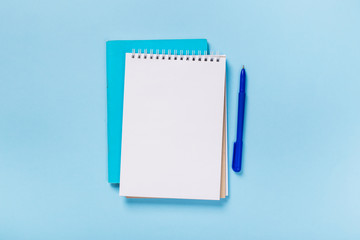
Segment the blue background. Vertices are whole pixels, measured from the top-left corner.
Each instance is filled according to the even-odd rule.
[[[0,239],[7,239],[185,239],[205,238],[218,239],[224,235],[227,239],[360,239],[360,197],[360,80],[358,71],[360,62],[360,1],[196,1],[191,0],[177,1],[117,1],[111,0],[97,1],[7,1],[0,2]],[[228,72],[230,126],[234,124],[234,112],[238,77],[241,65],[245,63],[248,75],[243,171],[240,175],[230,171],[230,197],[222,202],[144,199],[127,200],[118,196],[118,187],[107,184],[106,92],[105,41],[113,39],[155,39],[159,38],[207,38],[211,49],[227,55],[229,67]],[[228,136],[232,142],[234,133]]]

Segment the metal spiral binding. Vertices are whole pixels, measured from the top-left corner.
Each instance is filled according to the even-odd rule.
[[[166,55],[166,50],[164,49],[161,50],[161,55],[159,49],[157,49],[155,55],[153,49],[150,49],[149,53],[147,53],[147,49],[145,49],[142,53],[142,49],[138,49],[137,54],[135,48],[134,50],[133,48],[131,58],[146,59],[167,60],[175,60],[194,61],[215,62],[219,62],[221,57],[221,56],[218,51],[215,55],[213,51],[211,51],[209,56],[206,49],[203,53],[199,50],[197,55],[193,49],[191,55],[189,54],[189,50],[186,50],[185,55],[181,49],[179,55],[176,50],[174,50],[172,55],[171,50],[168,50]]]

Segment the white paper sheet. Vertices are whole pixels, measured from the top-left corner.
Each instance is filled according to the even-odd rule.
[[[220,186],[223,118],[225,69],[226,56],[215,57],[213,62],[203,56],[200,62],[196,56],[194,61],[185,59],[181,60],[179,55],[176,61],[172,55],[169,61],[168,56],[150,59],[150,55],[145,59],[143,54],[140,58],[129,53],[126,57],[124,96],[123,121],[121,160],[120,189],[120,196],[171,198],[200,199],[218,200],[220,196]]]

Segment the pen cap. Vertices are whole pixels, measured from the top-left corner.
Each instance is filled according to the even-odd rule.
[[[232,168],[235,172],[239,172],[241,171],[241,167],[242,149],[242,145],[243,145],[242,141],[238,142],[237,140],[234,144],[233,159]]]

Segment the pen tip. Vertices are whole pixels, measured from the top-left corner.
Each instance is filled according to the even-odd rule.
[[[244,64],[242,68],[243,70],[244,68]]]

